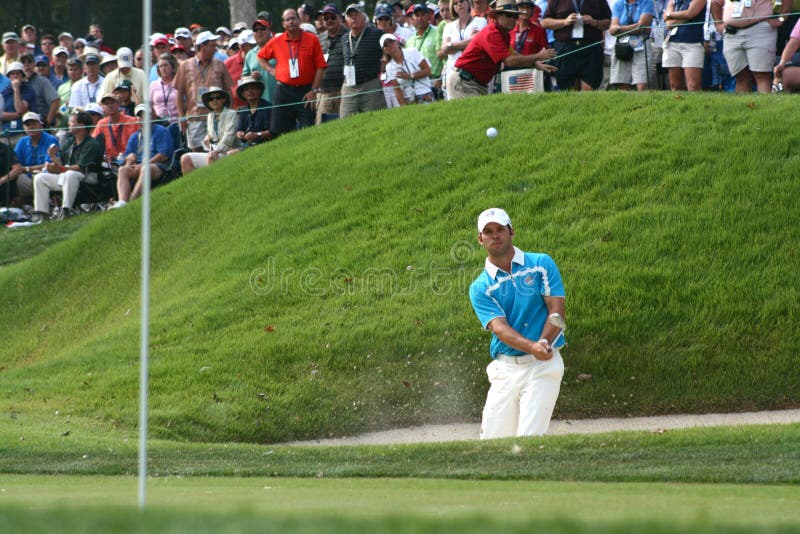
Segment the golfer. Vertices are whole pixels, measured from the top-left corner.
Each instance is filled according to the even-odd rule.
[[[542,253],[527,253],[513,246],[514,231],[508,214],[502,209],[492,207],[478,216],[478,241],[488,254],[484,270],[470,286],[470,299],[475,312],[483,327],[493,333],[490,350],[493,360],[486,369],[490,385],[482,416],[480,439],[546,434],[559,392],[564,366],[559,350],[565,342],[557,327],[547,322],[549,314],[558,313],[563,317],[565,312],[564,288],[558,268],[551,257]]]

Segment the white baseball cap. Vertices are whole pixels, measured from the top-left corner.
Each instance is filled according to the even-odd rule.
[[[197,35],[195,42],[196,46],[200,47],[199,46],[207,42],[216,41],[220,38],[218,36],[209,31],[204,31]]]
[[[239,45],[244,44],[256,45],[257,43],[255,39],[253,31],[248,29],[245,29],[240,32],[238,38]]]
[[[477,225],[479,233],[482,232],[486,225],[493,222],[501,225],[502,226],[512,226],[509,215],[502,209],[498,208],[491,208],[482,212],[479,216],[477,221]]]
[[[39,114],[31,111],[27,111],[23,116],[22,120],[23,124],[24,124],[30,120],[35,120],[41,123],[42,122],[41,118]]]
[[[60,54],[65,54],[69,57],[69,51],[67,48],[60,46],[56,47],[55,47],[53,51],[53,55],[54,57]]]
[[[120,68],[128,68],[133,67],[133,53],[131,49],[127,47],[122,47],[117,50],[117,63]]]
[[[192,35],[191,36],[191,32],[188,28],[184,27],[178,27],[174,32],[174,37],[177,38],[187,38],[191,39]]]

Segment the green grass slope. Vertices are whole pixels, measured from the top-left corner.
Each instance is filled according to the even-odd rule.
[[[478,418],[485,393],[488,338],[473,315],[466,290],[482,267],[483,255],[476,242],[475,217],[484,207],[503,206],[512,214],[520,248],[550,253],[560,266],[568,294],[567,369],[556,418],[799,406],[797,241],[800,132],[793,131],[794,99],[670,94],[589,94],[495,97],[365,115],[300,132],[225,160],[155,191],[153,199],[151,327],[151,435],[163,439],[266,442],[348,434],[377,428]],[[0,407],[18,423],[56,426],[67,417],[75,427],[135,429],[138,416],[139,203],[96,218],[66,241],[0,271],[0,308],[6,310],[0,367]],[[492,141],[483,134],[490,125],[501,133]]]

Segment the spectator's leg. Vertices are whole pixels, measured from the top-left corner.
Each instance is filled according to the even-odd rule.
[[[340,111],[340,118],[345,118],[353,114],[357,113],[358,109],[357,94],[357,86],[350,87],[348,86],[343,86],[341,90]]]
[[[784,91],[789,92],[795,92],[800,91],[800,67],[788,67],[783,70],[782,75],[783,83],[784,87]]]
[[[131,185],[131,180],[137,178],[141,169],[141,165],[130,166],[126,165],[121,167],[118,172],[117,186],[118,200],[126,202],[130,200]]]
[[[758,93],[771,93],[772,77],[772,73],[764,72],[754,72],[752,73],[755,80]]]
[[[740,71],[735,75],[736,82],[736,86],[735,93],[748,93],[752,92],[753,79],[749,68],[745,68]]]
[[[382,85],[379,79],[375,79],[365,84],[366,88],[365,89],[370,92],[365,97],[367,100],[367,109],[364,111],[374,111],[384,109],[386,109],[386,101],[383,92]]]
[[[58,185],[59,174],[41,173],[36,175],[33,180],[34,190],[34,210],[40,212],[49,212],[49,192],[52,190],[60,191],[62,187]]]
[[[686,87],[687,91],[702,91],[702,68],[689,67],[684,69],[684,75],[686,82]]]
[[[670,88],[672,91],[676,91],[685,90],[686,86],[685,85],[684,73],[682,67],[673,67],[668,70]]]
[[[33,183],[30,175],[24,173],[19,175],[16,182],[17,184],[17,194],[25,199],[33,197]]]
[[[182,156],[180,162],[181,166],[182,174],[185,175],[191,172],[195,169],[191,155],[187,153]]]
[[[133,200],[141,196],[142,191],[143,187],[143,181],[144,175],[142,166],[139,166],[140,170],[138,174],[138,178],[129,196],[129,200]],[[150,173],[151,183],[156,180],[160,179],[163,173],[163,171],[156,165],[150,165]]]
[[[62,173],[63,179],[62,192],[63,190],[62,199],[62,207],[71,209],[77,196],[77,195],[81,180],[84,178],[84,174],[77,171],[67,171]]]

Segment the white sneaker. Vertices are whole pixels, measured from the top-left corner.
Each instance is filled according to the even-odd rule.
[[[117,200],[111,207],[110,205],[108,209],[115,209],[124,207],[127,203],[126,201],[122,200]]]

